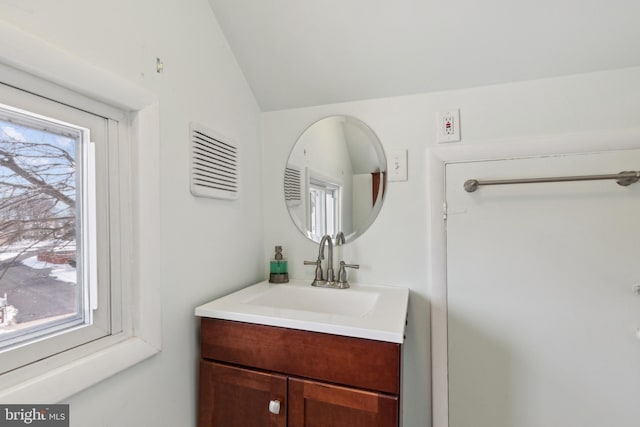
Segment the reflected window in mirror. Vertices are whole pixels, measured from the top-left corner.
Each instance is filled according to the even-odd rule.
[[[340,228],[341,218],[340,200],[341,186],[327,181],[316,179],[311,177],[309,187],[310,212],[309,221],[309,228],[312,240],[319,240],[326,234],[333,236],[337,234]]]

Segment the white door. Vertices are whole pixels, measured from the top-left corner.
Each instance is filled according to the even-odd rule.
[[[640,325],[640,297],[633,289],[640,281],[640,183],[623,188],[614,181],[599,181],[483,186],[473,193],[464,191],[463,184],[467,179],[499,179],[617,173],[621,171],[640,170],[640,150],[588,154],[446,164],[447,238],[447,281],[449,400],[449,427],[640,427],[640,340],[636,334]]]

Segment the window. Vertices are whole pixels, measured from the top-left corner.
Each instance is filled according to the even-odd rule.
[[[89,141],[90,130],[0,104],[0,296],[0,351],[59,331],[93,323],[93,309],[98,307],[95,292],[95,251],[95,169],[93,163],[93,146]]]
[[[0,54],[0,103],[72,125],[71,129],[88,129],[91,141],[95,142],[95,268],[91,270],[97,275],[97,309],[89,311],[90,319],[85,315],[77,325],[9,346],[0,352],[0,399],[3,403],[58,402],[158,353],[161,347],[161,333],[159,284],[160,234],[159,106],[156,96],[141,87],[66,52],[11,25],[0,22],[0,37],[11,42],[11,48]],[[76,215],[76,255],[88,257],[80,264],[83,292],[86,292],[87,265],[92,266],[90,246],[83,242],[87,237],[85,224],[91,217],[87,210],[78,213],[78,203],[89,202],[91,184],[83,174],[91,169],[80,147],[76,153]],[[83,295],[83,312],[87,311],[87,295]],[[3,293],[0,304],[5,304]]]
[[[0,91],[3,99],[28,107],[31,111],[0,104],[0,294],[0,373],[15,369],[47,356],[111,334],[113,321],[110,305],[110,295],[117,285],[111,281],[108,262],[98,267],[98,240],[103,241],[102,248],[109,248],[108,223],[97,228],[96,201],[102,209],[101,221],[109,221],[109,198],[105,186],[109,177],[109,165],[105,158],[109,145],[118,142],[108,136],[109,120],[2,84]],[[99,163],[94,163],[94,145],[98,145]],[[55,113],[57,117],[45,116],[39,112]]]

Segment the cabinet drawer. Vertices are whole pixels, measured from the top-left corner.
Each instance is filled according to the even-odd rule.
[[[256,368],[279,373],[298,376],[398,395],[400,394],[400,378],[401,348],[400,344],[261,325],[207,318],[201,318],[201,350],[203,358]]]

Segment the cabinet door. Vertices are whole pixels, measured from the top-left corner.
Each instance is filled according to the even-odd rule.
[[[289,378],[289,427],[398,427],[398,401],[397,397],[305,380]]]
[[[198,427],[287,427],[287,409],[286,404],[287,380],[284,376],[259,372],[201,360],[200,368],[199,402]],[[279,401],[279,413],[275,413],[278,405],[274,402]]]

